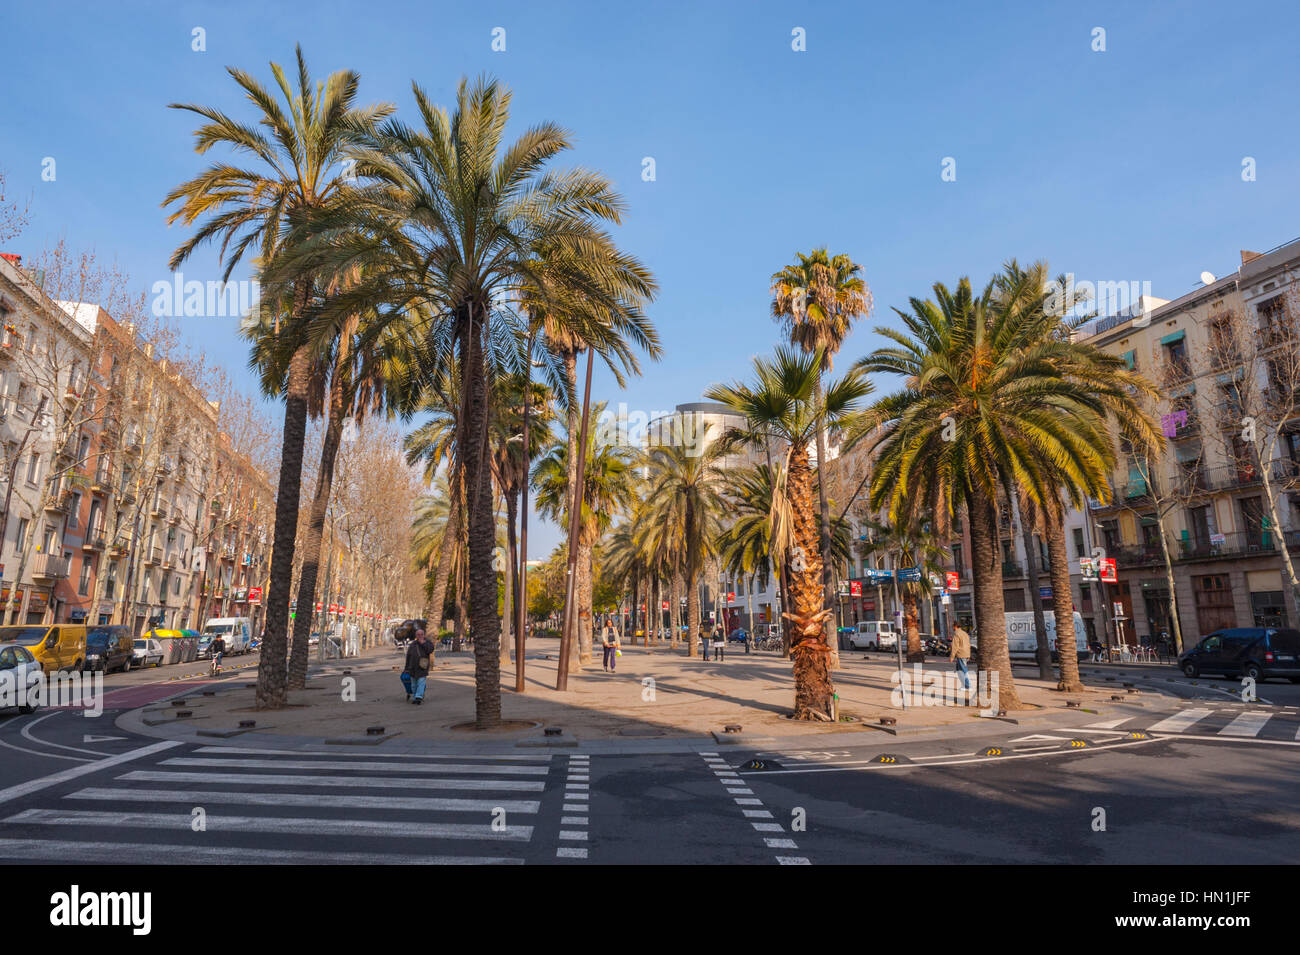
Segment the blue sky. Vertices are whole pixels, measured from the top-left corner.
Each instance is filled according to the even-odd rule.
[[[768,316],[770,275],[800,251],[824,244],[861,262],[877,311],[845,344],[845,361],[873,348],[872,328],[937,280],[986,279],[1006,258],[1039,259],[1088,281],[1150,281],[1154,295],[1171,299],[1192,289],[1201,271],[1231,272],[1242,248],[1264,251],[1300,235],[1300,126],[1296,114],[1300,13],[1294,3],[1258,3],[1230,9],[1210,3],[661,3],[372,3],[270,4],[10,4],[5,13],[5,84],[0,100],[0,161],[14,195],[32,198],[33,222],[9,250],[31,253],[61,237],[122,264],[144,288],[167,277],[166,259],[186,233],[166,227],[160,199],[204,164],[192,151],[193,120],[165,103],[200,102],[248,116],[224,67],[234,64],[269,82],[268,60],[289,64],[300,41],[316,76],[347,66],[362,73],[362,99],[393,101],[410,116],[412,78],[448,104],[460,76],[491,72],[513,88],[515,128],[546,118],[572,129],[578,144],[569,159],[612,176],[630,207],[619,240],[654,269],[663,291],[651,310],[667,353],[621,394],[598,372],[597,397],[649,412],[698,398],[709,384],[745,375],[750,356],[770,350],[779,334]],[[233,339],[233,321],[205,320],[185,327],[195,344],[245,376],[246,350]],[[202,253],[184,270],[186,278],[217,278],[216,254]],[[539,555],[557,539],[553,529],[533,536]],[[55,182],[40,179],[45,156],[58,162]],[[505,28],[506,52],[491,50],[493,28]],[[206,52],[191,50],[193,28],[206,30]],[[956,160],[956,180],[940,179],[944,157]],[[643,157],[654,157],[656,180],[642,181]],[[1243,158],[1255,159],[1256,181],[1242,181]],[[805,30],[806,51],[791,50],[794,28]],[[1105,52],[1093,51],[1096,27],[1105,29]]]

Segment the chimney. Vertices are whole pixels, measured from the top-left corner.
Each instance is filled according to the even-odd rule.
[[[20,254],[10,253],[0,253],[0,257],[10,262],[15,267],[21,267],[21,260],[22,258]]]
[[[1240,250],[1241,264],[1244,265],[1257,258],[1261,257],[1261,253],[1245,250]]]

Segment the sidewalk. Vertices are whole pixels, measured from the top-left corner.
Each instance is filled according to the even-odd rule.
[[[834,676],[842,723],[796,722],[786,718],[794,702],[790,663],[771,653],[728,652],[724,662],[706,662],[664,649],[625,648],[616,673],[604,673],[599,664],[572,671],[566,692],[555,692],[556,653],[542,645],[527,655],[527,693],[515,694],[513,664],[502,669],[502,729],[485,732],[472,729],[475,708],[472,654],[439,652],[423,706],[407,704],[399,678],[403,655],[392,647],[371,649],[358,658],[323,665],[310,674],[307,690],[290,693],[290,706],[278,711],[256,711],[251,673],[235,675],[185,691],[183,707],[160,703],[124,714],[117,722],[122,728],[147,735],[210,744],[221,741],[242,746],[383,745],[385,749],[452,748],[596,744],[605,751],[682,751],[701,741],[776,746],[847,744],[904,735],[951,736],[986,733],[1003,722],[980,717],[978,707],[930,706],[899,708],[890,701],[895,660],[846,651]],[[1068,698],[1090,713],[1105,713],[1125,704],[1151,705],[1156,685],[1142,682],[1146,693],[1131,693],[1113,678],[1097,680],[1081,694],[1060,694],[1051,683],[1017,676],[1017,687],[1026,708],[1007,715],[1015,724],[1078,720],[1079,709],[1065,707]],[[950,674],[948,661],[930,659],[920,673]],[[723,732],[728,725],[740,725],[739,733]],[[897,724],[882,726],[881,718],[892,718]],[[256,721],[253,728],[239,727],[246,720]]]

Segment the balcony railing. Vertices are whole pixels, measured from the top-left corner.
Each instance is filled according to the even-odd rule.
[[[1279,549],[1279,535],[1270,529],[1251,532],[1236,532],[1218,535],[1212,539],[1200,540],[1194,539],[1177,541],[1178,560],[1189,561],[1211,560],[1228,557],[1236,557],[1277,553]]]
[[[1013,561],[1004,561],[1002,564],[1002,576],[1004,579],[1008,578],[1025,577],[1024,568],[1018,563]]]
[[[53,580],[66,579],[69,575],[69,561],[61,556],[54,554],[44,553],[36,556],[31,573],[34,580]]]

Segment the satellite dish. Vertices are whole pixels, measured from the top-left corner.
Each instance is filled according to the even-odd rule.
[[[1203,284],[1207,286],[1214,283],[1216,280],[1215,276],[1210,271],[1203,271],[1200,275],[1200,279]]]

